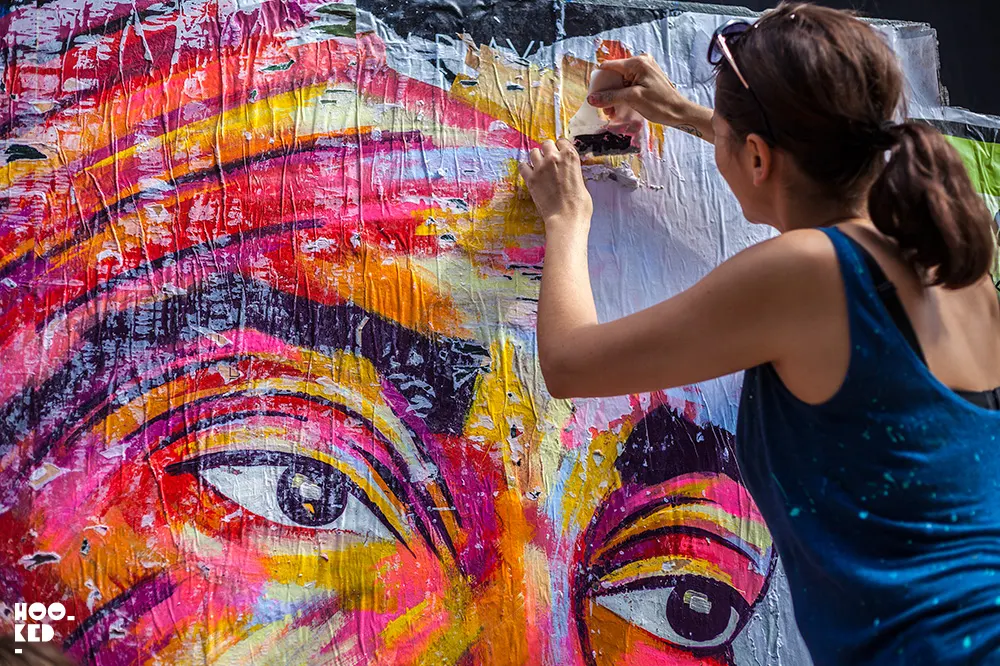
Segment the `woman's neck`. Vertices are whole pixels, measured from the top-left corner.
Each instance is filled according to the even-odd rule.
[[[778,203],[776,213],[777,228],[782,232],[798,229],[822,227],[850,220],[868,220],[867,202],[863,200],[857,202],[840,200],[836,201],[816,197],[806,198],[797,198],[789,197]]]

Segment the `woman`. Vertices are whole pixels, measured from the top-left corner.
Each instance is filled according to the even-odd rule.
[[[718,66],[715,112],[684,100],[648,55],[602,64],[625,75],[626,86],[591,100],[598,107],[625,100],[651,121],[683,128],[715,144],[717,166],[751,221],[775,226],[780,236],[739,253],[675,298],[614,322],[598,324],[588,277],[587,240],[592,204],[581,177],[578,154],[564,138],[533,150],[521,172],[545,222],[547,245],[538,320],[539,357],[546,382],[554,397],[601,396],[676,387],[746,369],[737,433],[738,458],[744,477],[771,530],[787,571],[799,625],[816,664],[1000,664],[1000,410],[1000,305],[988,274],[994,245],[992,221],[954,151],[936,131],[922,124],[891,122],[901,102],[903,78],[893,53],[873,29],[845,13],[805,4],[783,4],[753,25],[735,21],[715,33],[708,58]]]

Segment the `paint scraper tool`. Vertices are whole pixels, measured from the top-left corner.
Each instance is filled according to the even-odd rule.
[[[569,134],[578,152],[582,155],[605,156],[640,152],[641,138],[646,122],[641,115],[625,103],[618,103],[613,107],[613,113],[609,115],[606,110],[593,106],[586,101],[569,122]],[[623,75],[610,70],[596,69],[591,73],[588,94],[605,90],[621,88],[625,85]]]

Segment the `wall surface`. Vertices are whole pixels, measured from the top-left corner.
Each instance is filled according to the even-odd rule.
[[[654,394],[569,402],[549,398],[537,368],[534,325],[543,247],[542,227],[515,169],[532,146],[559,135],[583,101],[589,71],[599,58],[649,51],[687,95],[709,104],[714,81],[704,55],[711,31],[736,10],[680,4],[641,10],[604,5],[522,3],[505,21],[449,6],[330,4],[307,0],[53,0],[15,7],[0,20],[0,610],[9,628],[16,604],[61,602],[73,619],[52,620],[57,642],[85,664],[159,664],[808,665],[773,544],[735,466],[733,443],[739,376]],[[621,316],[679,292],[731,254],[768,235],[747,224],[714,167],[711,147],[686,134],[650,125],[640,153],[586,168],[596,208],[590,245],[592,278],[602,318]],[[995,121],[938,108],[935,37],[926,25],[880,24],[904,62],[915,108],[956,136],[984,192],[999,197]]]

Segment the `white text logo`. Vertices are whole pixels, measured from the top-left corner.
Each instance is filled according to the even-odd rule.
[[[48,642],[54,638],[54,631],[46,621],[75,620],[74,616],[66,616],[66,610],[62,603],[57,602],[47,605],[37,602],[31,604],[23,603],[14,603],[15,643],[27,643]],[[15,648],[15,654],[22,654],[21,648]]]

